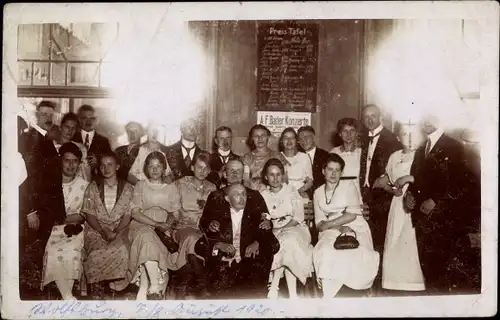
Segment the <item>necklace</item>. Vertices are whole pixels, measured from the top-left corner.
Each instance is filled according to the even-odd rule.
[[[330,199],[328,199],[326,188],[326,184],[324,189],[325,197],[325,201],[327,205],[331,204],[332,199],[338,185],[338,181],[336,185],[334,188],[333,187],[331,194]]]

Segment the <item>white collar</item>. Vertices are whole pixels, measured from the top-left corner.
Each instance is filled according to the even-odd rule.
[[[381,132],[383,128],[383,126],[381,123],[373,132],[373,134],[370,130],[368,135],[371,136],[375,136]]]
[[[444,130],[442,128],[438,128],[432,133],[428,135],[428,139],[432,140],[431,141],[431,145],[435,145],[436,143],[439,139],[444,133]]]
[[[218,151],[219,156],[223,156],[224,157],[229,156],[229,155],[231,152],[231,150],[229,150],[225,151],[219,148]]]
[[[244,209],[242,209],[238,211],[237,212],[234,208],[230,207],[230,210],[231,216],[236,215],[238,216],[243,214]]]
[[[314,155],[317,147],[315,145],[313,148],[308,151],[305,152],[311,155]]]
[[[194,147],[195,146],[195,142],[194,141],[190,141],[183,139],[181,139],[181,143],[184,148],[186,148],[190,149]]]
[[[95,130],[90,131],[86,131],[82,129],[81,132],[83,137],[88,134],[90,139],[92,137],[93,137],[95,133]]]

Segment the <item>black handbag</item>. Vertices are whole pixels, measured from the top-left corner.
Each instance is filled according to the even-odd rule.
[[[342,250],[355,249],[359,247],[359,243],[356,237],[356,234],[354,230],[354,236],[343,233],[338,236],[335,241],[333,247],[337,250]]]
[[[178,243],[176,243],[172,237],[167,235],[159,229],[155,227],[155,231],[161,241],[165,246],[170,253],[174,253],[178,251],[179,247]]]
[[[68,238],[69,237],[75,236],[79,234],[83,231],[83,227],[79,224],[66,224],[64,228],[64,232]]]

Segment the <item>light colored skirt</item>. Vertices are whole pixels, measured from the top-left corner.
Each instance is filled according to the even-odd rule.
[[[65,225],[58,225],[53,227],[51,234],[45,248],[41,290],[46,285],[57,280],[80,280],[83,272],[83,262],[84,233],[83,230],[80,234],[69,237],[64,233],[64,229]]]
[[[400,197],[393,197],[389,213],[386,237],[385,242],[382,268],[382,287],[390,290],[421,291],[425,290],[425,286],[424,279],[420,264],[415,232],[412,225],[411,216],[403,211],[403,196]]]
[[[162,284],[168,280],[168,270],[178,270],[177,263],[179,253],[170,253],[160,239],[152,227],[139,223],[136,221],[132,221],[129,228],[128,239],[130,243],[129,259],[128,263],[127,278],[129,282],[138,284],[141,272],[139,267],[146,262],[151,261],[158,262],[158,266],[160,270],[160,279],[158,279],[159,283]]]
[[[335,280],[355,290],[361,290],[370,288],[377,274],[380,260],[379,253],[373,250],[373,243],[370,230],[366,221],[360,215],[354,221],[346,225],[356,232],[357,239],[360,244],[358,248],[345,250],[336,250],[333,246],[336,239],[340,233],[338,230],[327,230],[320,233],[318,242],[314,248],[313,253],[313,257],[314,267],[318,278]]]
[[[271,270],[275,270],[282,267],[288,268],[294,275],[298,279],[304,284],[305,284],[307,278],[310,277],[313,270],[313,259],[312,261],[313,247],[311,244],[311,237],[309,229],[304,223],[297,226],[277,229],[273,229],[273,233],[280,243],[280,249],[274,256]]]
[[[109,243],[103,239],[99,233],[92,229],[89,229],[85,236],[85,248],[86,258],[84,262],[84,267],[87,283],[95,283],[107,280],[116,280],[125,278],[127,271],[129,258],[129,254],[125,239],[126,231],[117,237],[113,242]]]
[[[186,264],[188,255],[191,254],[197,255],[196,256],[204,261],[204,258],[200,256],[195,253],[195,246],[197,242],[203,235],[201,231],[197,228],[193,226],[182,226],[174,232],[173,238],[179,245],[179,254],[178,259],[176,263],[178,268],[180,268]]]

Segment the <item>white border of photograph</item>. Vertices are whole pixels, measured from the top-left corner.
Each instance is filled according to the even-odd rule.
[[[497,263],[498,201],[496,197],[498,173],[498,137],[498,68],[499,4],[493,1],[466,1],[462,2],[374,2],[230,3],[197,3],[73,4],[9,4],[4,7],[4,53],[2,99],[2,252],[1,277],[2,307],[2,317],[11,319],[96,318],[181,318],[204,317],[226,318],[255,317],[259,318],[296,317],[415,317],[419,316],[446,317],[490,316],[495,314],[497,309]],[[329,301],[304,299],[299,301],[280,300],[182,301],[78,301],[74,302],[54,301],[20,301],[18,283],[18,187],[12,184],[18,171],[15,162],[17,149],[15,117],[17,113],[17,25],[27,23],[82,22],[116,21],[131,26],[148,25],[154,27],[161,23],[176,24],[192,20],[257,20],[280,19],[347,19],[352,18],[360,19],[461,18],[479,19],[484,38],[482,52],[485,67],[482,74],[481,101],[480,112],[483,120],[481,128],[482,206],[482,291],[480,295],[433,297],[334,299]]]

